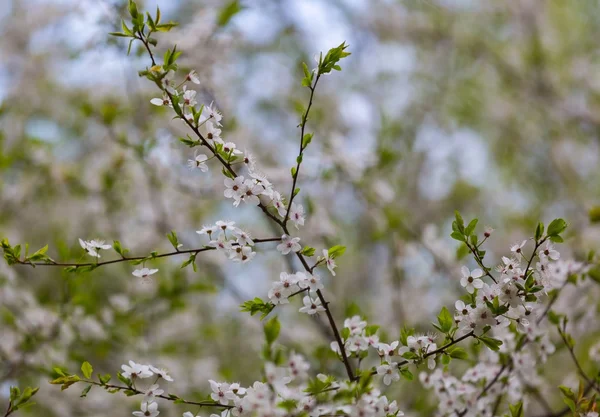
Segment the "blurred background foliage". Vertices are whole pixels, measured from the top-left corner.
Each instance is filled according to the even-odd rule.
[[[342,72],[320,83],[309,127],[315,134],[300,176],[301,197],[309,212],[307,227],[299,232],[303,242],[319,248],[341,243],[348,247],[335,278],[327,277],[326,288],[337,320],[359,310],[394,339],[404,324],[425,329],[437,310],[458,297],[458,268],[465,254],[449,236],[454,209],[496,229],[488,246],[489,259],[497,261],[511,243],[531,236],[537,222],[563,216],[570,224],[564,254],[580,259],[600,243],[599,227],[590,221],[589,211],[600,205],[600,53],[600,10],[593,0],[521,0],[502,2],[463,0],[262,0],[223,2],[215,0],[145,1],[148,11],[158,3],[165,18],[181,22],[180,27],[159,37],[159,51],[177,43],[185,67],[198,70],[201,80],[199,95],[204,103],[215,102],[224,115],[224,137],[253,152],[270,180],[281,190],[288,190],[297,146],[298,108],[307,98],[300,85],[302,60],[314,66],[313,54],[347,41],[351,52]],[[122,40],[108,37],[126,12],[124,0],[5,0],[0,15],[0,236],[37,248],[49,243],[49,256],[65,261],[83,258],[77,238],[119,240],[136,255],[170,249],[165,234],[176,229],[186,249],[206,244],[194,231],[218,219],[232,219],[258,237],[272,237],[277,232],[250,206],[234,210],[222,197],[222,179],[216,166],[206,175],[185,168],[191,152],[176,140],[187,131],[167,110],[149,104],[156,93],[151,84],[136,75],[149,61],[135,45],[129,58]],[[160,270],[152,284],[143,284],[131,275],[131,265],[113,265],[85,275],[72,275],[55,268],[0,267],[0,398],[4,399],[10,383],[42,384],[32,415],[113,415],[116,411],[128,414],[133,400],[111,397],[95,389],[81,402],[76,391],[59,396],[48,383],[53,365],[76,369],[82,360],[89,360],[99,372],[114,372],[130,358],[165,366],[176,379],[172,390],[183,396],[205,395],[209,378],[248,383],[260,377],[261,322],[238,311],[241,302],[264,294],[281,270],[296,269],[295,261],[272,252],[262,248],[253,262],[240,267],[212,253],[198,256],[198,272],[180,268],[181,258],[151,262]],[[322,321],[302,317],[291,307],[277,310],[283,324],[282,341],[296,351],[314,355],[312,364],[334,372],[341,367],[328,351],[330,336]],[[410,394],[393,391],[404,405],[428,415],[434,404],[414,382]],[[587,328],[587,341],[598,337],[598,328]],[[164,415],[180,415],[183,410],[173,406]],[[597,298],[583,308],[597,309]]]

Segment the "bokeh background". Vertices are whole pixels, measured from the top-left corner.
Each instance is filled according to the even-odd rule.
[[[443,304],[449,306],[461,293],[458,281],[460,264],[472,265],[449,236],[454,209],[495,229],[487,247],[489,260],[496,263],[512,242],[530,237],[537,222],[563,216],[570,224],[562,256],[583,259],[588,250],[600,247],[600,228],[591,223],[588,212],[600,203],[600,7],[592,0],[523,0],[505,1],[445,0],[242,0],[242,9],[229,19],[222,19],[225,2],[214,0],[158,0],[142,2],[149,11],[159,5],[165,19],[180,21],[180,27],[159,37],[159,51],[177,43],[183,67],[198,70],[200,102],[214,102],[224,115],[223,137],[254,153],[267,176],[281,191],[291,188],[290,170],[297,152],[299,105],[307,101],[307,90],[300,87],[303,60],[314,67],[314,55],[346,41],[352,54],[342,62],[343,71],[325,78],[319,86],[308,130],[316,133],[300,173],[301,200],[308,211],[307,226],[299,232],[303,242],[319,248],[340,244],[348,246],[335,278],[326,275],[326,293],[338,322],[357,308],[393,340],[404,325],[425,329]],[[176,139],[187,131],[167,110],[150,105],[156,87],[136,75],[149,61],[135,46],[128,58],[123,40],[109,37],[126,15],[125,0],[2,0],[0,10],[0,235],[15,244],[27,242],[35,249],[49,243],[53,259],[77,261],[84,258],[77,238],[119,240],[136,255],[171,248],[165,234],[175,229],[186,249],[207,243],[194,230],[220,219],[232,219],[259,238],[278,235],[257,211],[247,207],[234,208],[222,198],[222,177],[216,165],[205,175],[185,167],[192,153]],[[40,384],[35,406],[23,413],[48,416],[128,415],[138,401],[94,390],[83,400],[75,388],[58,395],[58,387],[47,384],[53,365],[77,370],[82,360],[91,361],[97,371],[114,373],[130,359],[165,366],[176,380],[169,390],[188,397],[206,395],[209,379],[249,382],[260,379],[261,321],[238,310],[243,300],[263,296],[282,270],[296,270],[295,259],[283,257],[266,244],[251,264],[232,264],[216,253],[200,254],[197,272],[180,268],[181,258],[152,262],[160,271],[149,285],[132,276],[132,265],[112,265],[85,275],[71,275],[57,268],[0,267],[0,406],[12,384]],[[299,315],[293,306],[276,310],[283,324],[282,341],[332,372],[341,370],[328,352],[330,336],[321,321]],[[436,403],[415,382],[390,391],[412,415],[429,415]],[[597,327],[580,329],[583,346],[598,338]],[[161,406],[161,415],[179,416],[186,408]],[[565,303],[581,303],[582,314],[598,304],[567,297]]]

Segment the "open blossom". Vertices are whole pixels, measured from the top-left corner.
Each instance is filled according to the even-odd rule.
[[[155,402],[142,402],[141,407],[141,411],[135,411],[134,410],[133,415],[137,417],[155,417],[159,415],[160,413],[158,410],[158,404]]]
[[[286,213],[286,208],[282,200],[282,198],[279,192],[275,191],[273,191],[272,199],[272,203],[273,205],[276,209],[278,213],[281,217],[285,217]]]
[[[383,375],[383,381],[385,385],[390,385],[391,383],[400,379],[400,376],[397,367],[397,363],[393,362],[391,364],[387,364],[381,365],[377,367],[377,375]]]
[[[172,94],[176,94],[176,90],[174,89],[175,83],[174,81],[175,73],[173,70],[169,70],[161,79],[161,83],[163,87],[168,93]]]
[[[235,228],[233,232],[233,234],[236,238],[239,245],[244,246],[248,245],[250,246],[254,246],[254,243],[249,233],[237,228]]]
[[[221,137],[221,130],[215,124],[210,121],[205,121],[200,127],[200,131],[202,135],[211,145],[220,144],[224,144],[224,143]]]
[[[209,380],[210,385],[212,390],[211,397],[214,401],[218,401],[221,405],[228,405],[229,401],[236,399],[237,397],[230,388],[229,384],[225,383],[218,383],[213,380]]]
[[[203,225],[202,229],[195,232],[201,235],[206,234],[210,237],[212,234],[213,233],[218,232],[216,231],[220,229],[215,225]]]
[[[195,106],[197,103],[196,96],[197,92],[194,90],[188,90],[186,86],[184,85],[183,89],[184,89],[182,100],[183,105],[191,107]]]
[[[203,116],[211,121],[217,126],[221,126],[222,115],[221,114],[214,106],[212,102],[210,105],[204,107]]]
[[[173,382],[173,378],[168,374],[168,371],[162,368],[158,368],[151,365],[149,365],[149,367],[150,371],[154,373],[157,376],[169,382]]]
[[[248,262],[254,258],[256,254],[250,246],[237,246],[231,250],[230,255],[230,259],[236,262],[240,262],[244,263]]]
[[[288,298],[291,294],[291,290],[288,285],[287,287],[284,282],[274,282],[271,288],[268,293],[268,296],[271,302],[276,305],[279,304],[288,304],[289,300]]]
[[[228,231],[235,233],[237,229],[237,227],[235,227],[235,222],[233,221],[224,221],[220,220],[215,223],[215,225],[219,231],[220,230],[222,234],[226,233]]]
[[[228,251],[232,249],[232,245],[230,241],[228,241],[224,234],[220,234],[218,238],[219,239],[214,240],[214,239],[209,242],[208,246],[214,247],[218,250]]]
[[[477,269],[470,271],[465,265],[461,269],[462,277],[460,282],[462,286],[466,288],[466,289],[471,295],[477,287],[477,289],[483,288],[483,282],[480,278],[483,274],[482,269]]]
[[[227,177],[224,181],[226,188],[224,192],[224,197],[234,199],[234,206],[238,206],[241,201],[242,197],[246,191],[246,186],[244,183],[244,176],[239,176],[234,179],[228,178]]]
[[[152,384],[145,392],[144,401],[148,402],[153,401],[153,398],[157,396],[164,394],[164,390],[160,389],[158,384]]]
[[[297,242],[301,241],[299,237],[295,237],[293,238],[285,234],[282,236],[281,243],[277,246],[277,250],[281,252],[284,256],[292,252],[297,252],[301,250],[301,245]]]
[[[515,255],[523,257],[522,248],[526,245],[527,241],[528,240],[524,240],[520,243],[517,243],[513,244],[510,248],[511,252],[515,253]]]
[[[152,377],[153,375],[148,365],[144,365],[136,363],[130,360],[128,365],[122,365],[121,368],[123,370],[122,375],[127,378],[131,379],[140,378],[142,379]]]
[[[560,258],[560,253],[554,249],[554,248],[553,244],[549,241],[547,241],[544,250],[540,252],[540,257],[544,257],[549,258],[556,261]]]
[[[238,150],[234,142],[227,142],[223,144],[223,152],[224,152],[231,155],[239,155],[243,153],[239,150]]]
[[[399,341],[394,341],[390,344],[382,343],[378,343],[375,347],[378,351],[379,356],[389,361],[392,355],[393,356],[395,351],[398,347],[399,345]]]
[[[249,171],[253,171],[255,169],[256,163],[256,159],[254,155],[250,152],[246,150],[244,150],[244,154],[243,161],[244,163],[247,167]]]
[[[165,93],[162,98],[153,98],[150,100],[151,104],[158,106],[166,106],[171,107],[171,101],[168,95]]]
[[[285,272],[281,272],[280,275],[280,281],[286,289],[287,288],[291,288],[298,283],[298,278],[296,274],[289,274]]]
[[[305,215],[303,206],[292,202],[292,204],[290,210],[290,218],[294,223],[298,230],[299,226],[303,226],[305,222]]]
[[[303,289],[308,287],[312,291],[316,291],[324,288],[323,284],[318,276],[308,273],[302,272],[298,272],[296,275],[298,279],[298,286]]]
[[[312,299],[310,296],[305,296],[303,299],[304,306],[299,309],[299,312],[306,313],[310,315],[313,315],[320,312],[326,311],[324,307],[323,307],[319,298]]]
[[[200,84],[200,80],[196,71],[197,70],[192,70],[187,74],[186,79],[186,81],[190,81],[195,84]]]
[[[140,268],[142,269],[137,269],[132,272],[132,275],[144,279],[150,278],[149,277],[159,271],[157,270],[159,269]]]
[[[207,172],[208,170],[208,164],[207,166],[206,162],[208,159],[207,155],[203,154],[198,154],[192,159],[188,160],[188,165],[191,169],[195,169],[196,168],[203,172]]]
[[[255,205],[259,205],[260,201],[259,195],[261,195],[265,188],[260,184],[256,184],[251,180],[249,179],[244,182],[245,190],[242,196],[243,201],[248,204]]]
[[[90,242],[86,241],[85,241],[80,238],[79,241],[81,247],[91,256],[99,258],[100,256],[96,249],[92,246]]]
[[[323,253],[326,265],[330,272],[333,276],[337,276],[334,270],[337,266],[333,257],[330,257],[327,249],[323,249]]]

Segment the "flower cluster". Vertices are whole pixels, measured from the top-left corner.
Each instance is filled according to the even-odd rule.
[[[285,272],[281,272],[279,281],[275,281],[268,293],[269,300],[276,305],[289,303],[288,297],[303,291],[316,291],[322,289],[323,285],[319,276],[305,272],[300,271],[293,274],[289,274]],[[324,309],[319,298],[313,299],[309,296],[304,297],[304,305],[300,311],[311,315],[325,310]]]
[[[171,383],[173,379],[166,370],[149,365],[140,364],[130,360],[128,365],[122,365],[122,377],[128,379],[133,383],[139,379],[145,379],[155,377],[157,382],[160,379]],[[157,398],[163,395],[164,391],[158,384],[154,383],[143,391],[144,397],[140,407],[141,411],[134,411],[133,415],[137,417],[155,417],[159,415]]]
[[[182,114],[181,119],[198,130],[214,154],[211,158],[205,154],[196,152],[193,158],[188,160],[188,167],[205,172],[209,169],[207,162],[217,156],[227,165],[223,172],[228,176],[224,181],[225,188],[224,193],[225,197],[233,200],[233,205],[237,207],[242,201],[247,204],[256,206],[261,204],[273,207],[279,216],[283,218],[288,218],[298,227],[304,225],[305,219],[305,214],[303,206],[293,202],[288,210],[281,194],[275,190],[264,174],[257,170],[254,156],[249,152],[241,152],[233,142],[225,142],[222,137],[221,124],[222,114],[211,105],[197,107],[196,91],[187,88],[187,81],[199,84],[199,80],[195,71],[190,72],[178,86],[174,81],[175,71],[167,70],[160,78],[164,93],[162,98],[151,98],[151,103],[158,106],[174,107],[173,99]],[[248,177],[241,175],[235,175],[230,165],[240,158],[248,170]]]
[[[219,251],[223,252],[231,261],[245,263],[251,261],[257,253],[253,251],[254,242],[249,233],[235,226],[235,222],[231,221],[223,221],[219,220],[213,225],[206,225],[196,232],[201,235],[207,235],[211,239],[208,246],[215,248]]]

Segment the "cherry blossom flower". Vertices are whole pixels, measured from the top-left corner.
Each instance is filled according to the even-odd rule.
[[[208,159],[207,155],[203,154],[198,154],[192,159],[188,160],[188,165],[191,169],[195,169],[196,168],[203,172],[207,172],[208,170],[208,166],[205,161],[209,160]]]
[[[85,241],[80,238],[79,239],[79,243],[82,248],[91,256],[98,258],[102,256],[97,252],[95,248],[91,243],[92,242]]]
[[[264,187],[260,184],[253,183],[252,180],[249,179],[244,182],[245,190],[242,198],[244,202],[252,205],[256,205],[260,204],[260,200],[259,195],[264,191]]]
[[[522,249],[526,244],[528,240],[524,240],[520,243],[517,242],[510,247],[511,252],[515,253],[515,255],[521,257],[523,256]]]
[[[377,367],[377,375],[383,375],[383,381],[385,385],[389,385],[393,382],[398,381],[400,377],[397,367],[397,363],[393,362],[390,364],[384,364]]]
[[[132,275],[144,279],[150,279],[149,277],[159,271],[157,270],[159,269],[140,268],[142,269],[137,269],[132,272]]]
[[[196,71],[195,70],[191,70],[187,75],[186,77],[186,81],[190,81],[195,84],[200,84],[200,80]]]
[[[277,246],[277,250],[281,252],[284,256],[292,252],[297,252],[301,250],[301,245],[297,242],[301,241],[299,237],[295,237],[293,238],[285,234],[281,237],[281,243]]]
[[[482,269],[477,269],[470,271],[465,265],[461,269],[462,277],[460,282],[462,286],[466,288],[467,292],[472,294],[476,288],[478,289],[483,287],[483,282],[480,278],[483,274]]]
[[[141,405],[141,411],[135,411],[134,410],[133,415],[137,417],[155,417],[159,415],[160,413],[158,410],[158,404],[155,402],[142,402]]]
[[[540,257],[544,257],[549,258],[555,261],[559,259],[560,257],[560,253],[556,250],[554,248],[553,244],[549,241],[547,241],[544,250],[540,253]]]
[[[223,144],[223,152],[224,152],[230,155],[239,155],[243,153],[239,150],[237,148],[234,142],[227,142]]]
[[[225,232],[230,231],[234,233],[238,230],[235,226],[235,222],[233,221],[224,221],[220,220],[215,223],[216,228],[220,230],[222,234],[227,233]]]
[[[218,226],[214,225],[203,225],[202,229],[195,232],[199,234],[201,235],[206,234],[209,236],[209,237],[218,230],[219,230]]]
[[[244,183],[244,176],[239,176],[234,179],[228,178],[227,177],[224,181],[226,188],[224,192],[224,197],[234,199],[234,206],[238,206],[241,201],[242,197],[246,191],[246,186]]]
[[[233,234],[236,238],[237,239],[237,243],[243,246],[249,245],[250,246],[254,246],[254,243],[249,233],[246,232],[240,229],[236,228],[233,232]]]
[[[250,152],[246,150],[244,152],[243,162],[247,167],[249,171],[253,171],[255,169],[256,163],[256,159],[254,155]]]
[[[221,129],[215,126],[215,124],[210,121],[206,121],[201,127],[200,131],[201,131],[202,135],[211,145],[220,144],[224,143],[221,137]]]
[[[212,390],[211,397],[214,401],[218,401],[221,405],[228,405],[230,400],[231,401],[237,398],[237,397],[230,388],[228,383],[218,383],[213,380],[209,380],[210,385]]]
[[[299,309],[299,312],[306,313],[310,315],[313,315],[320,312],[326,311],[324,307],[323,307],[319,298],[312,299],[310,296],[305,296],[303,299],[304,306]]]
[[[136,363],[130,360],[128,365],[122,365],[121,368],[123,370],[122,375],[127,378],[132,379],[138,378],[142,379],[152,377],[153,373],[150,370],[148,365],[144,365]]]
[[[298,278],[296,274],[289,274],[285,272],[281,272],[280,275],[280,281],[285,288],[289,288],[290,289],[295,285],[298,283]]]
[[[152,402],[154,397],[162,395],[164,392],[164,390],[160,389],[158,384],[153,384],[145,391],[144,402]]]
[[[323,251],[324,259],[328,269],[333,276],[337,276],[334,270],[337,266],[333,257],[330,257],[327,249],[323,249]]]
[[[204,110],[203,115],[206,114],[206,118],[211,119],[216,126],[221,126],[222,115],[221,114],[213,105],[213,103],[209,104],[211,105],[205,106]]]
[[[279,192],[275,191],[273,191],[272,199],[272,203],[273,205],[276,209],[278,213],[281,217],[285,217],[286,212],[286,208],[282,200],[282,198]]]
[[[289,304],[288,296],[292,294],[290,288],[285,286],[283,282],[274,282],[271,289],[269,290],[268,295],[271,302],[276,305],[281,304]]]
[[[299,226],[303,226],[305,222],[305,215],[303,206],[292,202],[291,208],[290,211],[290,218],[294,223],[298,230]]]
[[[319,277],[313,274],[302,272],[298,272],[296,275],[298,279],[298,286],[301,288],[310,288],[311,291],[316,291],[324,288],[324,287]]]
[[[244,263],[251,261],[255,256],[257,252],[254,252],[250,246],[238,246],[231,250],[230,255],[230,259],[235,262],[239,262]]]
[[[173,70],[169,70],[161,79],[161,83],[163,87],[168,93],[172,94],[176,94],[176,91],[173,86],[175,85],[173,80],[175,76],[175,72]]]
[[[224,251],[228,252],[232,249],[232,245],[230,241],[226,238],[224,234],[220,234],[218,238],[216,240],[214,239],[209,242],[208,246],[213,247],[220,251]]]
[[[151,365],[149,365],[149,369],[157,376],[169,382],[173,382],[173,378],[168,374],[168,371],[162,368],[158,368]]]
[[[188,90],[185,84],[183,88],[184,92],[182,98],[182,102],[184,106],[192,107],[196,105],[197,103],[196,96],[197,92],[194,90]]]
[[[169,97],[166,93],[164,93],[162,98],[151,98],[150,103],[156,106],[163,106],[172,107],[171,101]]]

